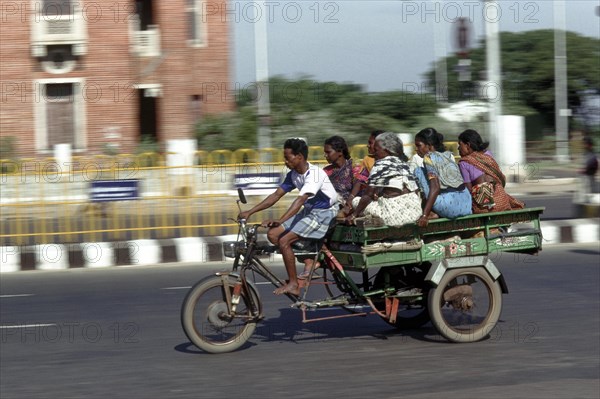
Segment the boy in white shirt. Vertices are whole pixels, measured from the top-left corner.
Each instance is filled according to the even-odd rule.
[[[273,291],[277,295],[286,294],[299,295],[300,291],[297,277],[295,257],[291,247],[292,243],[301,238],[319,239],[324,237],[338,211],[337,200],[338,195],[325,172],[320,168],[307,162],[308,147],[305,141],[301,139],[288,139],[284,144],[284,158],[285,164],[290,170],[282,184],[271,194],[258,204],[248,211],[240,212],[238,219],[248,219],[252,214],[271,207],[276,203],[286,194],[296,188],[300,191],[298,196],[283,215],[279,219],[262,221],[262,225],[270,228],[267,234],[269,241],[279,246],[289,278],[289,282]]]

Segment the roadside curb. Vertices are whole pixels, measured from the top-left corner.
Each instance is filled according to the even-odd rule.
[[[60,244],[43,244],[31,246],[10,246],[0,247],[0,273],[40,270],[59,270],[89,268],[101,268],[126,266],[130,267],[150,265],[164,263],[203,263],[227,260],[223,254],[222,243],[226,241],[234,241],[238,238],[235,234],[211,237],[187,237],[168,239],[151,239],[111,242],[99,242]],[[259,241],[267,242],[265,235]],[[272,255],[273,259],[280,258],[280,255]]]
[[[222,243],[226,241],[236,241],[237,235],[227,235],[211,237],[188,237],[153,240],[138,240],[115,242],[102,242],[67,244],[47,244],[21,247],[17,246],[0,247],[0,273],[39,270],[61,270],[83,268],[99,268],[128,266],[132,267],[165,263],[203,263],[227,260],[223,254]],[[542,234],[544,238],[543,245],[570,243],[600,243],[600,224],[598,218],[541,221]],[[274,259],[280,258],[280,255],[273,255]],[[262,241],[266,241],[263,236]]]

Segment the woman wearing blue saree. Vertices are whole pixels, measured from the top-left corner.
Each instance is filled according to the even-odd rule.
[[[465,184],[457,164],[444,153],[443,135],[432,128],[427,128],[420,131],[415,137],[415,145],[417,152],[423,159],[423,167],[416,167],[414,174],[424,195],[423,213],[418,221],[419,226],[426,227],[429,219],[440,217],[451,219],[471,214],[471,195]]]

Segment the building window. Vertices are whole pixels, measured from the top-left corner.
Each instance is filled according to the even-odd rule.
[[[39,100],[35,102],[36,149],[40,151],[52,150],[56,144],[71,144],[73,149],[84,149],[86,144],[85,119],[85,105],[81,91],[83,86],[83,79],[45,79],[36,81],[36,95]]]
[[[74,14],[73,5],[70,0],[44,0],[43,3],[42,15],[47,16],[55,16],[72,15]]]
[[[199,95],[192,95],[191,97],[190,108],[193,123],[195,124],[199,122],[201,120],[202,116],[202,110],[201,106],[203,98],[203,96]]]
[[[57,144],[71,144],[74,148],[75,142],[75,133],[74,110],[73,104],[74,100],[73,93],[73,83],[63,83],[61,84],[49,84],[45,86],[46,94],[46,121],[47,127],[48,147],[52,148]]]
[[[188,45],[196,47],[203,47],[207,45],[206,34],[206,22],[205,17],[202,12],[203,10],[203,0],[187,0],[186,13],[186,18],[188,22]]]
[[[154,20],[152,0],[137,0],[136,3],[136,15],[139,19],[139,30],[145,31],[150,29],[150,25],[151,26],[155,24]]]

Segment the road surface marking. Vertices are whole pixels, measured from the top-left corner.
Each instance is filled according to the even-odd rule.
[[[0,329],[7,329],[26,328],[36,328],[52,326],[56,326],[56,324],[52,323],[54,324],[32,324],[14,325],[10,325],[0,326]]]
[[[36,294],[15,294],[11,295],[0,295],[0,298],[4,298],[19,297],[24,297],[33,296]]]
[[[193,288],[190,286],[177,286],[173,287],[168,287],[160,288],[163,290],[177,290],[188,289]],[[268,282],[256,282],[255,285],[269,285],[272,283]]]

